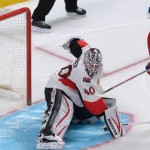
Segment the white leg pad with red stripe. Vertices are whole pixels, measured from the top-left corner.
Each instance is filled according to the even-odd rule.
[[[62,94],[61,105],[57,115],[54,122],[52,127],[52,131],[57,135],[62,138],[64,135],[68,127],[69,126],[73,116],[73,104],[71,100],[66,97],[66,96]]]
[[[118,138],[124,135],[125,133],[126,135],[126,132],[121,122],[119,117],[118,110],[117,106],[115,106],[110,108],[106,110],[105,111],[104,118],[107,126],[110,132],[114,138]]]

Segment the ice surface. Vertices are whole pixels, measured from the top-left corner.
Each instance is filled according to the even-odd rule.
[[[50,14],[46,18],[46,22],[53,26],[51,32],[47,34],[36,33],[32,33],[32,77],[33,103],[44,98],[44,87],[49,77],[53,72],[71,62],[74,58],[59,46],[70,36],[77,35],[82,36],[91,46],[99,48],[102,52],[104,60],[104,71],[106,75],[101,81],[105,90],[128,78],[144,70],[146,63],[149,61],[145,59],[149,58],[147,46],[147,36],[150,30],[150,20],[147,19],[147,12],[150,5],[150,0],[109,0],[79,0],[79,6],[84,8],[88,11],[86,17],[72,18],[66,16],[64,1],[56,1],[56,3]],[[138,77],[105,94],[104,96],[113,97],[117,99],[117,104],[119,108],[119,111],[133,114],[135,122],[150,120],[149,114],[150,112],[150,76],[146,73]],[[141,125],[137,126],[134,126],[127,135],[110,143],[99,145],[92,148],[93,149],[97,149],[106,150],[111,149],[118,150],[122,149],[123,150],[149,150],[150,144],[150,125]],[[1,99],[0,114],[7,113],[12,110],[18,108],[17,104],[9,103],[9,104]],[[31,1],[20,4],[10,6],[16,9],[25,6],[29,7],[33,13],[33,11],[39,0],[29,0]],[[13,104],[15,108],[11,108]],[[64,57],[62,59],[58,56]]]

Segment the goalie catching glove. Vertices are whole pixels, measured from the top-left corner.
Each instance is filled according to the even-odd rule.
[[[90,47],[87,42],[84,41],[84,39],[78,36],[74,37],[70,37],[63,45],[63,47],[65,50],[69,50],[70,53],[77,58],[79,58],[81,56],[82,52],[82,48],[86,46]]]

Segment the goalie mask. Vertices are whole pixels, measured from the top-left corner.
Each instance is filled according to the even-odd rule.
[[[84,58],[84,62],[87,72],[90,77],[92,77],[98,74],[99,73],[101,74],[103,69],[102,68],[103,64],[102,63],[102,56],[100,50],[99,50],[95,48],[91,48],[85,53]]]

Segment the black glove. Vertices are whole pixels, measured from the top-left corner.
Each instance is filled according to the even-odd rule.
[[[150,61],[146,66],[147,73],[150,75]]]

